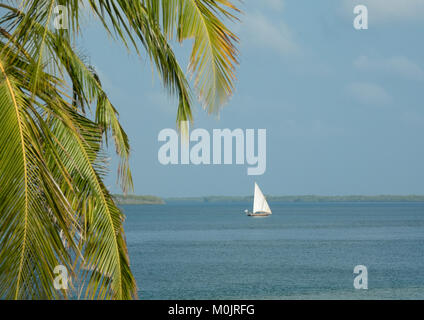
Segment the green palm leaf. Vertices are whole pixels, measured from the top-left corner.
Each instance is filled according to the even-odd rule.
[[[41,139],[42,133],[31,115],[31,108],[26,97],[19,87],[20,81],[15,77],[13,68],[3,54],[0,58],[0,125],[1,129],[0,140],[1,149],[0,156],[0,182],[1,186],[0,217],[0,240],[2,245],[0,251],[0,296],[8,298],[57,298],[62,295],[66,297],[66,292],[60,293],[53,288],[54,275],[53,270],[58,265],[63,265],[71,269],[71,261],[69,251],[65,249],[59,235],[58,229],[65,230],[68,240],[72,243],[69,231],[75,228],[74,221],[68,202],[46,166],[46,162],[42,150]]]
[[[118,170],[118,178],[125,193],[134,187],[129,165],[130,149],[129,140],[119,121],[119,113],[101,86],[101,80],[93,67],[86,64],[74,49],[75,38],[83,31],[80,26],[80,14],[84,4],[103,25],[107,33],[141,55],[144,50],[157,70],[167,91],[179,100],[177,115],[178,127],[187,120],[192,121],[192,99],[189,83],[176,58],[169,42],[176,33],[177,41],[194,38],[190,69],[196,75],[195,83],[202,104],[210,112],[216,111],[228,100],[234,89],[237,38],[223,23],[221,18],[233,20],[238,9],[227,0],[86,0],[15,0],[0,5],[0,117],[0,298],[13,299],[53,299],[80,296],[90,299],[132,299],[137,297],[136,284],[131,271],[123,227],[124,217],[102,181],[109,170],[104,149],[111,136],[121,160]],[[53,285],[55,276],[53,271],[57,265],[64,265],[70,273],[71,291],[56,290]],[[57,4],[67,7],[69,30],[55,30],[52,25]],[[96,111],[92,120],[87,115],[86,110]]]
[[[225,104],[234,91],[235,67],[238,63],[237,58],[238,52],[234,44],[239,41],[234,33],[229,30],[219,18],[219,14],[230,20],[236,19],[233,12],[240,12],[230,1],[224,0],[143,0],[147,7],[158,22],[161,18],[165,34],[172,40],[176,30],[178,41],[194,38],[194,42],[189,69],[196,75],[195,84],[198,90],[200,99],[205,109],[211,112],[217,112],[221,106]]]

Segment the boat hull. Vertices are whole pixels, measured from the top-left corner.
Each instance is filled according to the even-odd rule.
[[[271,215],[270,213],[248,213],[247,216],[254,217],[267,217]]]

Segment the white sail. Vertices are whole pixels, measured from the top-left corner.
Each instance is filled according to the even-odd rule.
[[[265,197],[257,184],[255,183],[254,201],[253,212],[254,213],[267,213],[272,214],[272,212],[267,202]]]

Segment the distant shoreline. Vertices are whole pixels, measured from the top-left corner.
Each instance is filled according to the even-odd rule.
[[[338,196],[328,196],[305,195],[301,196],[267,196],[267,200],[270,202],[305,203],[334,202],[338,203],[349,202],[424,202],[424,195],[408,195],[404,196],[396,195],[386,195],[366,196],[360,195]],[[122,204],[127,205],[131,204],[162,205],[171,202],[217,203],[220,202],[253,202],[253,196],[216,196],[194,197],[176,197],[162,198],[155,196],[141,196],[131,195],[127,196],[119,195],[112,195],[118,204]]]
[[[144,195],[139,196],[135,195],[115,195],[117,194],[113,195],[114,200],[116,201],[118,205],[128,205],[132,204],[149,205],[161,205],[165,204],[165,201],[161,198],[156,196]]]
[[[424,195],[406,195],[408,196],[390,195],[364,196],[360,195],[338,196],[328,196],[306,195],[301,196],[265,196],[269,202],[287,202],[291,203],[298,202],[424,202]],[[180,202],[180,201],[201,202],[253,202],[253,196],[225,197],[227,196],[208,196],[206,197],[178,198],[166,198],[165,201]]]

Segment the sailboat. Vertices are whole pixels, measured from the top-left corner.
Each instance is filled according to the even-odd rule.
[[[272,215],[272,212],[270,208],[264,195],[259,187],[255,181],[254,202],[253,207],[253,211],[251,214],[248,210],[244,210],[247,215],[247,216],[256,217],[266,217]]]

